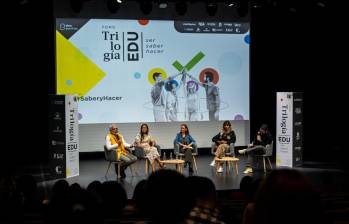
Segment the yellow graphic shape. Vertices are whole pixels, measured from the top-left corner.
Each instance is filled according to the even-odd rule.
[[[280,165],[281,164],[281,160],[280,157],[277,156],[276,161],[276,165]]]
[[[57,94],[78,94],[79,96],[83,96],[89,91],[101,80],[107,75],[88,58],[68,40],[56,30],[56,52],[57,90]]]
[[[162,79],[163,80],[165,80],[167,76],[166,72],[161,68],[154,68],[148,72],[148,79],[151,84],[154,85],[155,81],[153,78],[153,74],[156,73],[161,73]]]
[[[66,168],[66,177],[69,177],[71,175],[71,171],[70,168]]]

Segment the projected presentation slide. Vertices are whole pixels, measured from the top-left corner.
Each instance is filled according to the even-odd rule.
[[[104,123],[117,122],[121,123],[148,122],[196,121],[227,120],[249,120],[249,23],[194,21],[125,20],[105,19],[58,19],[56,21],[56,82],[57,94],[78,94],[79,123]]]

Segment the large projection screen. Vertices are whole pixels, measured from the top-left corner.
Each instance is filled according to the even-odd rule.
[[[80,151],[101,151],[107,123],[117,123],[126,128],[122,131],[130,134],[130,142],[136,134],[141,122],[149,123],[154,134],[159,126],[162,131],[157,136],[159,142],[165,138],[163,148],[170,148],[173,136],[179,129],[179,123],[188,122],[194,129],[201,127],[196,134],[198,139],[208,139],[200,143],[202,147],[209,147],[211,136],[207,136],[207,131],[218,132],[223,120],[230,120],[234,123],[238,121],[236,133],[238,137],[237,144],[246,145],[250,139],[245,135],[249,129],[249,23],[194,21],[95,19],[82,19],[56,18],[56,82],[57,94],[78,94],[79,102],[80,144],[84,146],[84,141],[90,142]],[[98,131],[96,139],[85,136],[92,130]]]

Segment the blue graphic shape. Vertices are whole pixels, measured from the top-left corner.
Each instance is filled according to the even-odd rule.
[[[72,81],[70,80],[66,80],[66,84],[70,86],[71,84],[72,86]]]
[[[134,75],[135,80],[136,79],[140,79],[141,78],[141,74],[139,72],[135,72]]]
[[[172,79],[173,80],[170,80],[165,83],[165,87],[166,91],[171,91],[172,85],[173,83],[176,87],[177,90],[179,85],[177,81]]]
[[[244,41],[248,44],[250,44],[250,35],[248,34],[244,37]]]

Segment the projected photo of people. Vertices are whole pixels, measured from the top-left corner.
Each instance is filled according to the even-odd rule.
[[[166,121],[165,114],[165,94],[163,88],[163,87],[165,83],[163,79],[162,81],[162,77],[161,73],[157,72],[156,71],[153,75],[153,80],[155,81],[154,85],[151,90],[151,98],[153,106],[153,111],[154,119],[157,123],[158,122]]]
[[[215,121],[219,121],[219,114],[221,109],[226,109],[229,107],[227,103],[222,102],[220,98],[220,91],[218,86],[219,76],[218,72],[212,68],[206,68],[201,71],[198,79],[191,75],[184,69],[179,73],[164,79],[165,76],[159,72],[155,72],[151,75],[154,80],[154,84],[151,90],[151,99],[154,118],[154,122],[192,121],[200,121],[204,120]],[[202,97],[199,96],[200,86],[201,90]],[[205,114],[207,118],[204,119]]]
[[[219,80],[219,76],[217,71],[211,68],[206,68],[208,69],[205,69],[201,72],[199,77],[200,81],[195,78],[187,73],[186,73],[195,83],[199,85],[205,89],[206,97],[206,104],[209,115],[209,120],[211,121],[215,120],[217,121],[219,120],[219,116],[220,106],[221,105],[219,89],[217,85],[215,84],[217,84]]]
[[[169,120],[169,118],[177,120],[176,117],[177,109],[176,98],[175,93],[170,93],[173,95],[171,96],[166,96],[164,89],[165,84],[168,83],[167,80],[175,81],[175,80],[172,79],[179,75],[179,74],[174,75],[167,78],[163,78],[167,76],[165,76],[164,72],[162,73],[157,71],[152,74],[152,79],[153,77],[154,84],[151,90],[151,99],[153,107],[153,111],[154,119],[155,122],[164,122]],[[167,91],[172,92],[168,89],[171,88],[172,90],[172,85],[171,87],[167,87]],[[169,101],[168,103],[166,102]]]
[[[186,93],[186,109],[185,118],[189,120],[190,121],[198,121],[203,119],[203,115],[201,111],[200,110],[200,101],[199,97],[197,93],[199,88],[198,84],[195,81],[191,80],[186,83],[186,89],[185,87]]]
[[[177,121],[178,103],[178,98],[177,93],[178,85],[179,85],[177,81],[175,80],[169,80],[171,81],[167,81],[165,85],[165,89],[167,90],[166,103],[165,114],[167,121]]]

